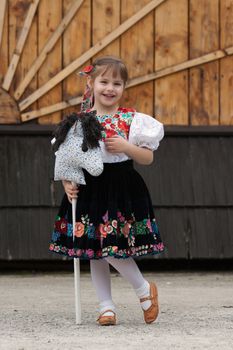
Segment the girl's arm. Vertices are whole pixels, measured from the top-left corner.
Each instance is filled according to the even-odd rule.
[[[139,147],[130,143],[122,137],[118,135],[114,136],[105,140],[105,145],[108,152],[113,153],[124,153],[135,161],[140,164],[148,165],[152,163],[153,161],[153,153],[150,149]]]
[[[153,161],[153,151],[149,150],[151,149],[144,148],[128,143],[126,151],[124,153],[135,161],[139,164],[148,165],[152,163]]]

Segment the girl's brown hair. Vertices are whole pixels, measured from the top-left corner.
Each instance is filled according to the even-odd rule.
[[[120,58],[113,56],[102,56],[104,57],[97,58],[92,64],[95,69],[91,72],[90,76],[94,78],[100,74],[103,75],[109,70],[111,69],[113,72],[113,76],[115,77],[119,74],[125,84],[127,83],[128,77],[128,73],[127,68],[125,64]]]

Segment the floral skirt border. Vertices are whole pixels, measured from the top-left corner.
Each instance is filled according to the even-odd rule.
[[[58,216],[55,222],[52,238],[49,248],[50,251],[68,256],[68,257],[84,259],[100,259],[108,256],[112,256],[119,258],[137,257],[147,255],[154,255],[164,251],[164,247],[155,218],[148,218],[140,221],[136,221],[134,215],[128,221],[119,211],[117,214],[117,219],[109,219],[107,211],[103,217],[103,222],[96,227],[91,223],[87,215],[82,217],[80,222],[75,223],[74,241],[73,238],[73,225],[68,222],[66,218]]]
[[[143,245],[140,247],[133,247],[128,249],[124,249],[118,250],[118,247],[112,246],[106,247],[96,252],[91,249],[83,250],[85,249],[73,249],[75,248],[70,249],[66,247],[59,245],[55,243],[51,243],[49,249],[51,251],[61,254],[66,255],[73,258],[77,258],[90,260],[91,259],[99,259],[104,258],[108,256],[113,256],[116,258],[122,258],[135,257],[144,256],[149,254],[154,255],[158,254],[164,251],[164,246],[162,242],[156,245]]]

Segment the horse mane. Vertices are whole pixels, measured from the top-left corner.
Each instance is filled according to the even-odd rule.
[[[75,123],[80,120],[83,132],[83,138],[82,149],[85,153],[89,149],[99,147],[99,141],[102,137],[101,132],[103,128],[96,118],[96,111],[92,111],[90,112],[85,112],[75,113],[75,112],[68,115],[59,123],[53,133],[56,140],[52,147],[54,151],[58,150],[59,146],[64,142],[67,135],[70,129]]]

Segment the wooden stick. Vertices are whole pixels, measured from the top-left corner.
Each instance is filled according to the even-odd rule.
[[[2,0],[0,3],[0,47],[1,49],[1,45],[3,33],[4,21],[6,6],[6,0]]]
[[[150,12],[159,5],[166,0],[153,0],[150,2],[134,15],[124,22],[117,28],[100,41],[78,58],[61,71],[48,82],[29,96],[19,104],[20,112],[24,110],[34,102],[59,83],[72,73],[79,67],[109,44],[116,39],[122,34]]]
[[[75,310],[76,320],[76,324],[81,324],[81,295],[80,276],[80,259],[76,258],[73,259],[74,263],[74,274],[75,300]],[[73,243],[75,239],[75,232],[76,216],[76,212],[77,198],[73,198],[72,201],[72,214],[73,234]],[[72,185],[76,187],[76,183],[72,182]]]
[[[22,95],[29,84],[47,57],[49,53],[55,45],[57,41],[61,36],[69,24],[79,8],[82,4],[84,0],[74,0],[74,2],[69,10],[59,25],[50,38],[49,38],[38,57],[34,62],[30,69],[27,73],[24,78],[20,84],[17,88],[14,95],[15,99],[18,100]]]
[[[40,0],[34,0],[31,4],[24,23],[23,27],[21,31],[20,36],[18,41],[9,66],[3,82],[2,87],[7,91],[8,91],[13,80],[16,69],[22,53],[25,43],[31,27],[34,16],[38,6]]]
[[[216,60],[233,54],[233,46],[223,50],[219,50],[185,62],[169,67],[153,73],[136,78],[130,80],[126,88],[132,87],[141,84],[145,83],[152,80],[155,80],[162,77],[190,68]],[[23,122],[31,120],[56,111],[62,110],[68,107],[80,104],[82,100],[81,96],[69,100],[65,102],[61,102],[41,109],[26,113],[21,114],[21,119]]]

